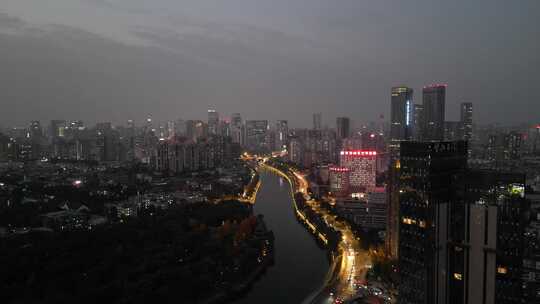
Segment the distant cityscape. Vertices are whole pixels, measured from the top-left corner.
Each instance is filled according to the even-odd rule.
[[[323,112],[313,113],[313,125],[307,128],[291,128],[288,120],[250,120],[235,112],[223,116],[219,109],[208,109],[206,121],[182,119],[159,124],[150,117],[140,123],[129,119],[123,126],[105,122],[90,126],[79,120],[59,119],[48,122],[30,121],[27,126],[0,130],[0,249],[8,253],[0,260],[14,279],[2,279],[5,301],[34,302],[44,297],[77,302],[81,294],[93,300],[110,297],[119,303],[132,303],[150,297],[167,301],[180,293],[187,303],[211,303],[234,302],[250,296],[280,262],[274,253],[274,243],[279,251],[280,236],[269,215],[256,213],[259,188],[268,185],[267,173],[288,181],[292,192],[290,208],[294,210],[300,227],[314,236],[314,240],[329,256],[329,279],[321,288],[310,286],[315,295],[304,294],[307,303],[394,303],[413,304],[540,303],[540,124],[528,123],[512,126],[497,124],[483,125],[476,123],[474,102],[459,103],[459,121],[447,121],[446,83],[423,86],[420,99],[412,88],[400,85],[388,89],[389,120],[382,115],[365,124],[347,116],[328,118]],[[120,270],[108,284],[102,278],[118,266]],[[49,276],[62,276],[55,286],[45,282]],[[87,258],[85,262],[71,262],[74,254]],[[73,276],[76,268],[86,277]],[[177,292],[174,283],[183,286]]]

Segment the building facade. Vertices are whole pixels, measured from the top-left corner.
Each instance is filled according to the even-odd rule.
[[[460,106],[460,112],[461,134],[461,139],[469,141],[472,140],[473,132],[473,104],[470,102],[463,102]]]
[[[423,90],[423,116],[422,139],[424,141],[442,141],[444,138],[445,106],[446,89],[447,85],[438,84],[424,87]]]
[[[213,109],[209,109],[208,112],[208,131],[210,135],[218,135],[220,131],[219,130],[219,114],[217,111]]]
[[[403,142],[400,149],[399,172],[399,267],[401,282],[399,287],[400,303],[407,304],[428,304],[445,303],[448,296],[448,264],[447,255],[449,240],[449,228],[450,207],[457,198],[458,179],[464,175],[467,162],[467,147],[466,142]]]
[[[313,129],[316,130],[322,130],[322,113],[317,113],[313,114]]]
[[[269,126],[267,120],[246,120],[245,127],[246,136],[245,145],[250,150],[258,152],[267,152],[270,148],[268,144],[268,132]]]
[[[377,153],[376,151],[360,150],[348,150],[340,152],[340,166],[350,169],[350,178],[349,182],[351,191],[366,192],[374,188],[376,184],[376,163]]]
[[[289,133],[288,122],[287,120],[278,120],[276,124],[275,139],[275,146],[274,150],[279,151],[287,150]]]
[[[337,117],[336,122],[337,140],[342,140],[350,137],[350,119],[347,117]]]
[[[412,137],[414,113],[413,90],[407,87],[393,87],[391,93],[391,124],[390,137],[392,141],[410,140]]]
[[[471,170],[467,168],[467,141],[449,142],[406,142],[401,145],[399,184],[399,239],[400,303],[472,304],[522,303],[523,283],[522,278],[524,217],[525,205],[525,175],[488,171]]]
[[[339,167],[333,166],[329,168],[329,179],[330,191],[335,197],[347,196],[349,192],[350,169],[343,167]]]

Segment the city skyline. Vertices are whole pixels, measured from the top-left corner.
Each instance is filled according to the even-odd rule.
[[[540,80],[540,0],[481,0],[475,1],[243,0],[3,0],[0,8],[0,230],[1,299],[7,303],[70,303],[317,304],[507,304],[540,303],[540,90],[535,89]]]

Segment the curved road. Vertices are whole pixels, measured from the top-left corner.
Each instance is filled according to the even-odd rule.
[[[314,211],[323,217],[327,225],[342,233],[343,237],[338,247],[339,260],[336,260],[337,264],[337,268],[327,286],[320,291],[318,295],[308,301],[311,303],[331,303],[340,302],[351,298],[358,294],[366,283],[366,276],[369,269],[372,266],[370,254],[360,246],[360,242],[355,237],[349,225],[342,221],[337,220],[335,215],[330,214],[327,210],[321,207],[319,202],[314,200],[308,200],[307,203]],[[298,190],[305,194],[307,193],[308,183],[305,177],[300,172],[294,172],[294,178],[298,186]]]

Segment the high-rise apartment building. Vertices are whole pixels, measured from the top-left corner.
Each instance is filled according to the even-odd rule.
[[[448,141],[462,140],[461,139],[461,122],[457,121],[445,121],[444,124],[444,139]]]
[[[241,114],[239,113],[233,113],[231,117],[230,128],[230,135],[232,138],[232,142],[235,143],[242,145],[244,144],[244,127],[242,121]]]
[[[242,121],[241,114],[239,113],[233,113],[231,117],[231,125],[235,127],[241,127],[242,125]]]
[[[415,104],[414,106],[413,127],[413,138],[416,140],[420,140],[422,135],[423,119],[423,112],[424,108],[423,104]]]
[[[299,136],[293,136],[289,139],[288,146],[288,155],[289,161],[290,161],[296,164],[301,164],[303,163],[304,153],[304,147],[302,142]]]
[[[278,120],[276,124],[275,141],[275,150],[282,151],[287,149],[289,132],[288,124],[288,120]]]
[[[521,156],[522,150],[522,135],[515,131],[507,133],[500,133],[489,135],[488,139],[488,143],[486,149],[486,158],[491,161],[494,161],[519,160]]]
[[[473,129],[473,104],[469,102],[465,102],[460,104],[460,114],[461,132],[461,136],[463,140],[470,140],[472,139]]]
[[[427,141],[440,141],[444,139],[445,106],[445,98],[447,85],[439,84],[423,87],[423,119],[422,136],[422,140]]]
[[[209,109],[208,112],[208,131],[210,135],[218,135],[219,133],[219,114],[217,111],[213,109]]]
[[[266,151],[270,148],[268,145],[268,132],[269,126],[267,120],[246,120],[245,124],[246,140],[246,144],[247,148],[256,151]]]
[[[203,122],[204,121],[196,120],[189,120],[187,121],[186,122],[186,137],[192,141],[196,142],[197,141],[208,136],[208,125]]]

